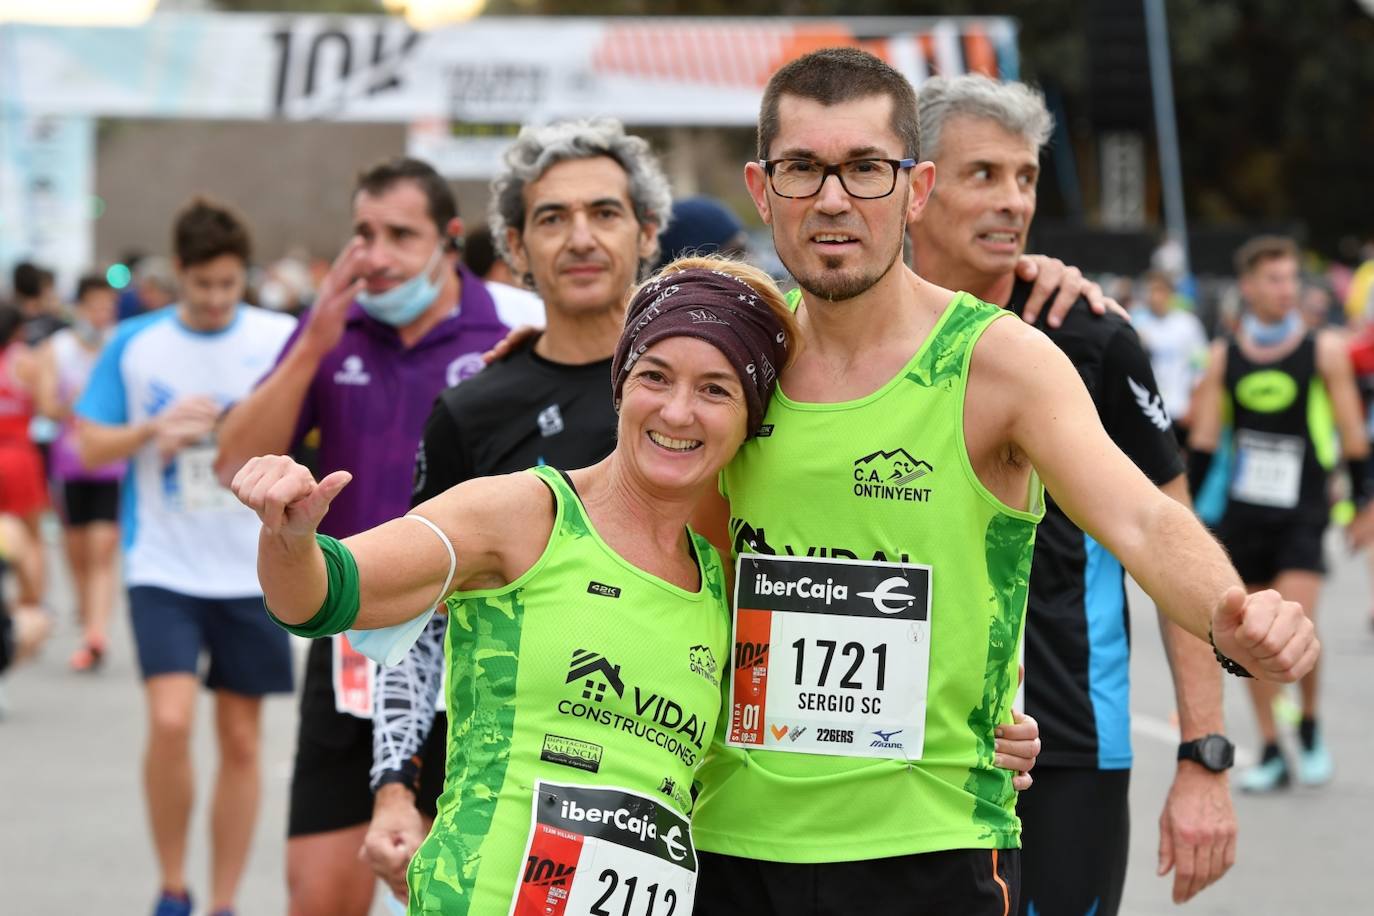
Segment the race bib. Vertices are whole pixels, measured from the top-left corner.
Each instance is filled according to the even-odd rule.
[[[214,445],[195,445],[178,452],[175,458],[178,491],[182,509],[189,512],[210,511],[222,511],[241,505],[232,493],[220,484],[214,470],[214,462],[217,450]]]
[[[840,756],[918,759],[922,756],[930,648],[931,568],[910,564],[745,554],[739,557],[736,578],[730,721],[726,744],[737,747]]]
[[[1299,503],[1305,443],[1301,437],[1265,433],[1239,429],[1236,437],[1236,458],[1231,493],[1235,500],[1249,504],[1290,510]]]
[[[373,661],[353,648],[343,634],[332,636],[333,665],[332,669],[335,701],[338,712],[369,720],[373,715],[377,666]]]
[[[540,781],[535,786],[530,833],[509,916],[691,916],[698,867],[687,818],[655,798],[621,788],[564,785]]]
[[[354,649],[343,634],[332,636],[332,673],[336,711],[361,718],[372,719],[374,712],[377,666],[371,659]],[[435,702],[435,711],[446,712],[446,691],[447,669],[446,664],[441,674],[440,687]]]

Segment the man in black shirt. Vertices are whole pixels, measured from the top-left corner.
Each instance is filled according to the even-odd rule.
[[[1080,530],[1047,496],[1047,512],[1037,536],[1030,588],[1025,646],[1025,706],[1040,725],[1042,745],[1033,790],[1019,799],[1023,838],[1021,913],[1115,915],[1123,889],[1129,836],[1127,789],[1131,760],[1128,685],[1128,635],[1123,572],[1119,562]],[[917,273],[942,287],[964,290],[1022,313],[1029,291],[1012,273],[1033,219],[1040,147],[1049,139],[1052,121],[1041,96],[1023,85],[970,76],[926,81],[919,94],[924,154],[936,163],[936,186],[922,215],[911,226]],[[1195,740],[1222,741],[1220,674],[1209,646],[1163,620],[1165,647],[1173,670],[1184,743],[1174,782],[1161,817],[1161,869],[1175,868],[1174,900],[1181,903],[1221,876],[1234,859],[1235,824],[1224,767],[1214,772],[1215,757],[1197,763]],[[1128,323],[1116,316],[1093,317],[1085,307],[1074,307],[1058,328],[1036,321],[1077,367],[1113,440],[1165,493],[1187,502],[1186,474],[1146,354]]]
[[[490,224],[503,255],[544,300],[548,328],[460,386],[444,391],[434,405],[416,461],[413,501],[416,505],[469,478],[518,471],[542,463],[569,470],[600,462],[613,448],[617,418],[611,400],[611,357],[621,333],[626,301],[642,270],[658,253],[657,237],[671,209],[667,180],[644,139],[627,135],[616,121],[598,121],[525,128],[505,157],[505,170],[494,180]],[[400,666],[380,669],[377,687],[378,707],[374,720],[374,816],[363,848],[374,869],[400,898],[405,898],[405,868],[427,830],[415,803],[421,787],[418,752],[435,722],[434,701],[439,692],[447,615],[437,615]]]

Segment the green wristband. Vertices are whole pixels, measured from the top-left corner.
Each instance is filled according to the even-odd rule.
[[[316,539],[324,555],[327,577],[327,592],[325,600],[318,612],[307,622],[297,625],[287,624],[278,618],[264,605],[270,618],[279,626],[293,634],[312,639],[342,633],[353,627],[359,612],[359,577],[355,559],[348,548],[339,541],[326,535],[316,534]]]

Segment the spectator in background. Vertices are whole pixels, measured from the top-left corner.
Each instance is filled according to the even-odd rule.
[[[60,313],[60,306],[54,294],[54,277],[53,272],[25,260],[14,267],[12,276],[15,299],[23,321],[23,341],[30,346],[35,346],[66,324]]]
[[[747,250],[748,240],[742,223],[735,213],[717,199],[706,196],[695,196],[676,201],[666,230],[660,236],[660,255],[656,270],[681,256],[692,254],[719,254],[725,256],[743,256]]]
[[[1299,306],[1304,323],[1313,331],[1328,327],[1345,327],[1347,323],[1343,308],[1337,300],[1331,288],[1320,281],[1314,282],[1310,280],[1303,284]]]
[[[25,320],[22,311],[11,307],[0,307],[0,515],[11,515],[22,521],[30,540],[39,544],[39,522],[48,505],[47,487],[42,456],[29,433],[35,412],[33,394],[36,382],[36,368],[32,348],[24,342]],[[26,606],[40,605],[45,592],[45,568],[41,551],[36,551],[32,562],[19,567],[19,604]]]
[[[1347,288],[1344,306],[1346,315],[1351,322],[1358,322],[1368,319],[1374,311],[1374,235],[1365,240],[1360,249],[1360,262],[1352,274]]]
[[[267,309],[299,317],[313,302],[315,292],[308,263],[298,256],[287,256],[276,261],[267,267],[258,286],[258,304]]]
[[[1149,354],[1158,388],[1181,444],[1186,443],[1192,392],[1206,365],[1208,339],[1201,323],[1175,291],[1171,276],[1161,271],[1152,271],[1147,274],[1145,304],[1132,309],[1131,316],[1136,331]]]
[[[174,302],[178,293],[176,272],[171,261],[166,258],[156,256],[148,257],[135,255],[125,260],[132,273],[132,281],[120,297],[118,305],[118,317],[120,321],[148,312],[156,311]]]
[[[38,351],[36,400],[39,411],[62,426],[50,452],[50,468],[59,493],[66,552],[75,588],[78,617],[83,628],[83,643],[69,661],[75,671],[91,671],[99,667],[105,654],[107,629],[116,582],[116,554],[118,539],[119,482],[127,469],[123,460],[89,470],[82,464],[75,440],[73,406],[85,387],[96,361],[115,324],[117,315],[117,294],[102,275],[92,274],[80,278],[76,300],[74,324],[53,334]]]
[[[488,283],[496,282],[511,286],[520,287],[508,263],[499,255],[489,226],[483,223],[467,233],[464,239],[462,253],[464,262],[471,271]]]

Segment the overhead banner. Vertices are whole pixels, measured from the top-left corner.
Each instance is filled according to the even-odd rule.
[[[402,19],[385,16],[348,16],[167,13],[129,29],[0,25],[0,102],[8,115],[377,121],[406,122],[429,119],[470,123],[515,124],[607,115],[638,125],[753,125],[765,80],[782,63],[821,47],[855,44],[883,57],[917,84],[933,73],[952,75],[972,71],[1014,79],[1018,74],[1015,20],[1000,17],[785,19],[482,18],[425,32],[414,32]]]

